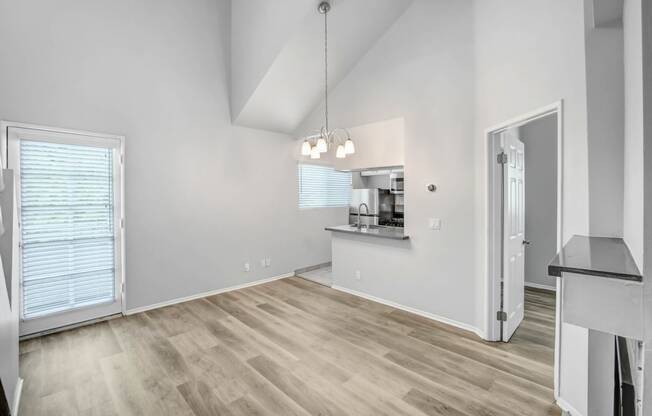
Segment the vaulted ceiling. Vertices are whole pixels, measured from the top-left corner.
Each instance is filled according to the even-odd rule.
[[[323,50],[324,44],[324,18],[317,11],[318,0],[286,0],[278,1],[248,0],[232,2],[231,40],[231,110],[234,123],[243,126],[292,134],[307,115],[311,113],[323,100],[324,88]],[[328,14],[329,48],[329,90],[333,87],[354,67],[356,63],[404,12],[413,0],[332,0],[332,10]]]

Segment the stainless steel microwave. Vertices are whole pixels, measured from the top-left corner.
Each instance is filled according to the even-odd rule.
[[[391,172],[390,175],[390,192],[394,194],[404,194],[404,177],[403,172]]]

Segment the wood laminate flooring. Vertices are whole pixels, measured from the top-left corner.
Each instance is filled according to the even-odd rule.
[[[527,289],[525,319],[509,344],[483,342],[475,334],[344,293],[296,277],[142,313],[22,342],[20,362],[24,382],[20,416],[43,415],[298,415],[451,415],[455,416],[556,415],[560,413],[553,400],[554,297],[549,293]]]

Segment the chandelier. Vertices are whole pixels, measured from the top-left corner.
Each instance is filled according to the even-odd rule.
[[[322,153],[326,153],[332,148],[336,148],[336,158],[342,158],[355,153],[355,146],[347,129],[340,128],[336,128],[332,130],[329,127],[328,98],[328,22],[327,15],[331,8],[330,1],[322,1],[318,6],[318,10],[324,17],[324,112],[324,125],[320,128],[319,133],[305,137],[301,149],[302,156],[308,156],[312,159],[319,159]]]

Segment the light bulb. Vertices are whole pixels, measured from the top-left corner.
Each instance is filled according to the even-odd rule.
[[[340,158],[341,159],[346,157],[346,154],[344,146],[345,145],[339,144],[336,151],[336,158]]]
[[[311,148],[310,157],[312,159],[320,159],[320,153],[316,145]]]
[[[309,156],[311,153],[311,146],[308,140],[304,140],[304,141],[301,148],[301,154],[304,156]]]
[[[324,153],[328,151],[328,146],[326,140],[322,137],[320,137],[317,142],[316,148],[320,153]]]
[[[345,154],[354,154],[355,152],[355,146],[352,140],[350,138],[348,139],[347,139],[344,145],[344,148]]]

